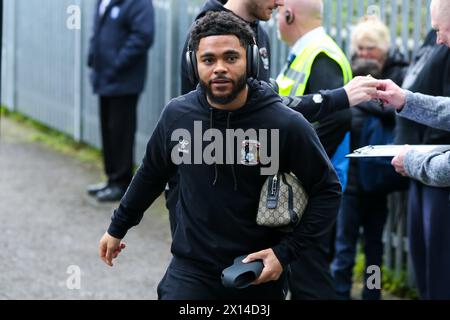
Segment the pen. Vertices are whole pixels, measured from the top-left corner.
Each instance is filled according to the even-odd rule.
[[[384,104],[383,100],[378,98],[379,99],[376,99],[377,102],[380,108],[384,111]],[[367,76],[368,77],[373,78],[369,73]]]
[[[382,99],[377,99],[378,104],[383,111],[384,111],[384,103]]]

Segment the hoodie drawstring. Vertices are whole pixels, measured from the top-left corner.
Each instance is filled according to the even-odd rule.
[[[234,165],[234,160],[236,159],[232,159],[232,168],[231,166],[234,185],[234,191],[237,191],[237,187],[238,183],[237,182],[237,178]],[[217,182],[218,178],[218,170],[217,163],[215,157],[215,153],[214,155],[214,169],[215,173],[214,175],[213,186],[215,186]],[[213,127],[213,116],[214,108],[210,107],[210,129],[214,128]],[[226,129],[230,129],[230,124],[232,112],[229,112],[227,118],[227,124]],[[227,149],[230,150],[231,146],[227,144]],[[228,143],[230,139],[226,139]]]
[[[236,159],[232,159],[232,173],[234,181],[234,191],[237,191],[237,179],[234,166],[234,160]],[[230,125],[230,123],[232,112],[229,112],[228,114],[227,121],[227,125],[226,129],[229,129]],[[230,149],[230,145],[227,146],[228,150],[232,150]],[[225,139],[229,142],[230,139]]]
[[[214,166],[215,174],[213,182],[213,186],[215,186],[216,183],[218,178],[218,172],[217,163],[215,157],[215,152],[214,154]],[[213,127],[213,111],[214,111],[212,107],[210,107],[210,129],[214,128]]]

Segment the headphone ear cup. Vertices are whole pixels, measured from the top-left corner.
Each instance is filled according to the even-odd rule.
[[[186,53],[186,60],[188,77],[190,81],[193,85],[197,84],[199,78],[198,75],[197,65],[196,56],[194,51],[188,50]]]
[[[257,45],[249,45],[247,49],[247,77],[257,79],[259,74],[259,68],[260,58],[259,49]]]

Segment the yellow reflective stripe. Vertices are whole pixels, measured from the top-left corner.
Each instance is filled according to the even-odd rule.
[[[283,75],[282,75],[278,77],[276,81],[278,85],[279,89],[279,94],[282,96],[289,96],[291,88],[295,85],[295,81]]]
[[[351,79],[352,78],[352,74],[351,67],[346,57],[341,55],[340,53],[332,53],[331,51],[321,50],[318,54],[323,52],[325,54],[338,63],[342,71],[344,80],[344,84],[348,83]]]
[[[300,56],[305,57],[301,65],[302,67],[302,72],[305,76],[302,82],[297,82],[294,86],[291,91],[291,95],[299,96],[303,95],[306,89],[306,85],[310,76],[313,63],[318,54],[323,50],[321,49],[316,48],[312,46],[305,50],[303,55]]]
[[[345,55],[331,37],[325,35],[325,37],[318,39],[299,54],[288,69],[283,76],[277,79],[281,95],[303,95],[305,91],[307,82],[310,76],[313,63],[318,54],[325,53],[339,65],[343,73],[344,84],[348,83],[352,77],[351,67]]]
[[[310,76],[310,70],[314,61],[315,57],[312,52],[316,49],[312,46],[305,49],[294,61],[292,67],[297,73],[302,75],[302,77],[294,80],[296,80],[290,91],[289,95],[294,96],[298,96],[303,95],[306,88],[307,82]]]

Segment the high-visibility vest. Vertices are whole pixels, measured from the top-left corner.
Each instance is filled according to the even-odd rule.
[[[332,38],[325,34],[324,35],[310,42],[306,48],[299,54],[296,57],[292,63],[284,69],[277,79],[277,83],[279,87],[279,94],[283,96],[300,96],[304,94],[314,61],[320,53],[324,53],[336,62],[342,70],[344,82],[344,84],[348,83],[352,78],[352,73],[350,65],[345,55]]]
[[[352,73],[350,65],[346,56],[332,38],[325,34],[312,41],[296,57],[291,64],[286,66],[276,80],[279,88],[279,94],[283,96],[300,96],[304,94],[314,61],[319,54],[324,53],[338,64],[342,70],[344,85],[352,79]],[[349,165],[349,159],[344,156],[350,152],[350,133],[348,132],[334,154],[330,159],[338,175],[343,190],[345,190],[347,182],[347,176]]]

